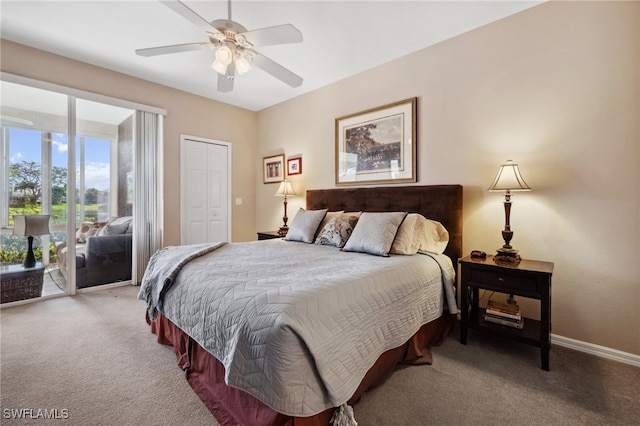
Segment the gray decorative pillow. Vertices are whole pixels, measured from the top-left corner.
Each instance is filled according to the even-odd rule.
[[[101,227],[101,228],[97,234],[99,236],[121,234],[128,232],[125,226],[125,231],[121,232],[117,232],[114,230],[110,233],[106,230],[106,225],[124,225],[122,224],[129,225],[133,220],[133,216],[123,216],[121,217],[112,217],[106,222]],[[118,230],[122,230],[122,227],[119,227]]]
[[[333,245],[339,248],[343,247],[351,235],[357,223],[361,213],[359,212],[346,213],[342,213],[329,221],[320,232],[314,244],[327,245]]]
[[[345,245],[342,250],[346,251],[359,252],[387,257],[399,227],[407,214],[406,212],[374,213],[369,213],[362,213],[352,234]]]
[[[129,223],[124,223],[120,224],[107,224],[104,229],[104,231],[100,234],[103,235],[116,235],[123,234],[127,233],[127,231],[129,227]]]
[[[288,241],[299,241],[307,243],[312,243],[314,239],[317,230],[320,224],[327,213],[327,209],[317,210],[305,210],[300,208],[293,220],[285,239]]]

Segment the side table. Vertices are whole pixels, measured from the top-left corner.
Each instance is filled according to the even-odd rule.
[[[0,267],[0,303],[5,303],[33,298],[40,297],[42,293],[44,270],[42,263],[38,262],[34,268],[26,268],[22,265],[12,265]]]
[[[554,264],[549,262],[522,259],[517,265],[507,262],[494,261],[493,256],[489,256],[485,259],[468,256],[460,260],[461,270],[460,281],[461,307],[460,342],[466,345],[468,328],[501,335],[528,344],[540,347],[542,369],[549,371],[549,360],[551,321],[551,282]],[[540,321],[525,318],[522,330],[484,321],[484,315],[485,309],[479,307],[479,292],[480,288],[502,293],[515,295],[540,300]]]

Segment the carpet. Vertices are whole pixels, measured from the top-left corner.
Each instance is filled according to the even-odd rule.
[[[191,389],[177,363],[172,348],[158,344],[144,319],[145,305],[136,298],[139,287],[125,286],[0,309],[1,346],[0,387],[2,424],[21,425],[218,425],[216,421]],[[461,345],[456,330],[441,346],[433,348],[434,362],[431,366],[402,366],[381,386],[366,393],[353,409],[360,426],[420,425],[640,425],[640,368],[555,346],[550,351],[550,372],[541,370],[539,352],[537,348],[469,331],[468,345]],[[47,420],[44,414],[60,418]],[[18,413],[29,418],[15,419]]]

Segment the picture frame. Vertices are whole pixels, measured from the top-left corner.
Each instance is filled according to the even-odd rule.
[[[289,176],[302,174],[302,158],[300,157],[293,157],[295,158],[291,158],[287,159],[287,175]]]
[[[417,97],[404,100],[344,116],[335,119],[335,185],[350,185],[417,182],[416,168],[417,148]]]
[[[284,154],[275,155],[263,158],[263,184],[272,183],[277,183],[282,181],[285,179],[285,175]]]

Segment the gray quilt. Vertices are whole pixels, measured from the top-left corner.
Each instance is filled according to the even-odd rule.
[[[345,403],[355,391],[367,371],[382,353],[403,344],[424,324],[439,317],[446,302],[450,311],[456,312],[454,292],[454,272],[449,258],[443,255],[392,256],[387,258],[358,253],[343,252],[333,246],[321,246],[274,239],[254,242],[226,244],[185,264],[176,276],[162,301],[162,313],[224,364],[226,371],[226,384],[249,393],[277,411],[291,416],[309,416]],[[145,281],[139,295],[161,292],[147,287],[162,286],[165,280],[159,277]]]

